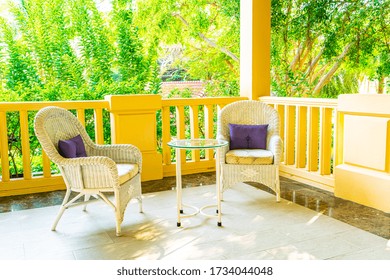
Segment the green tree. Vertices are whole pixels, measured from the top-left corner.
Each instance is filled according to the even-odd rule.
[[[100,11],[95,1],[91,0],[55,0],[51,1],[39,0],[26,0],[19,2],[9,2],[8,9],[12,16],[12,20],[2,18],[2,26],[0,30],[0,46],[5,45],[2,51],[4,59],[0,60],[5,67],[1,69],[2,78],[7,82],[2,83],[2,93],[15,92],[18,83],[23,88],[24,100],[88,100],[101,99],[107,94],[130,94],[158,92],[159,88],[159,82],[156,74],[157,62],[156,51],[152,49],[153,44],[145,45],[139,37],[137,28],[133,23],[133,9],[134,5],[132,0],[118,0],[112,1],[110,11]],[[22,85],[20,79],[24,81]]]
[[[99,10],[94,0],[25,0],[23,1],[10,1],[6,4],[1,3],[1,7],[6,9],[11,15],[0,19],[0,77],[1,81],[0,94],[0,101],[77,100],[90,100],[101,99],[108,94],[117,94],[158,93],[160,89],[160,81],[157,71],[156,43],[144,45],[133,22],[133,1],[118,0],[113,2],[110,12]],[[19,114],[12,112],[7,115],[9,152],[12,173],[17,175],[22,172]],[[36,137],[32,136],[30,140],[32,169],[36,171],[42,167],[35,165],[33,157],[41,152],[37,147]],[[86,110],[86,130],[94,138],[94,129],[92,120],[93,110]],[[105,111],[105,140],[110,142],[109,115]],[[34,135],[32,127],[33,114],[29,117],[30,135]]]
[[[239,1],[223,0],[206,1],[184,0],[179,1],[173,0],[139,0],[137,4],[137,13],[135,17],[135,22],[139,28],[140,33],[146,42],[158,38],[160,42],[159,57],[160,61],[167,60],[168,62],[162,64],[162,73],[171,69],[181,69],[192,79],[198,79],[209,82],[208,93],[214,95],[238,95],[239,72]],[[172,55],[179,49],[180,55]]]
[[[386,70],[381,72],[382,67],[387,69],[388,45],[388,26],[390,16],[388,12],[390,3],[388,0],[363,1],[347,1],[325,0],[314,1],[304,0],[272,0],[272,79],[273,91],[277,94],[283,96],[309,96],[318,97],[322,96],[333,97],[348,89],[357,91],[357,81],[361,75],[366,74],[370,71],[386,74]],[[331,93],[330,89],[338,91]]]
[[[0,18],[0,30],[2,30],[3,40],[6,44],[6,51],[9,57],[6,63],[7,64],[3,64],[4,68],[4,76],[6,83],[6,88],[19,93],[23,95],[22,92],[23,88],[30,88],[41,84],[41,83],[29,51],[27,47],[23,42],[19,42],[15,40],[15,30],[8,26],[4,20]]]
[[[133,18],[132,1],[122,0],[113,1],[113,16],[115,20],[114,32],[118,47],[117,48],[117,66],[118,70],[117,75],[117,81],[125,85],[127,89],[132,91],[126,93],[143,93],[147,84],[152,77],[153,70],[148,67],[152,64],[157,65],[156,63],[157,57],[147,57],[138,34],[138,29],[133,22]]]

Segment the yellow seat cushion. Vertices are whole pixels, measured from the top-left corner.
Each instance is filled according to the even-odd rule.
[[[117,164],[118,173],[119,179],[119,183],[120,185],[131,179],[138,173],[139,169],[137,164]]]
[[[273,164],[273,158],[274,156],[272,152],[268,150],[260,149],[237,149],[235,150],[231,150],[226,153],[226,159],[225,159],[227,164],[232,164],[253,165],[268,165]]]

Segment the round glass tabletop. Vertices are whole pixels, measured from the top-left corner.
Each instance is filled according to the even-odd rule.
[[[222,147],[228,145],[228,141],[224,140],[212,139],[181,139],[177,140],[173,140],[167,143],[170,147],[174,148],[191,149],[208,149]]]

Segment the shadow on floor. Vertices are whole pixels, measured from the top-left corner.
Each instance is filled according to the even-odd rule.
[[[281,177],[281,197],[292,202],[351,225],[390,240],[390,214],[346,200],[335,197],[332,193],[317,189],[308,185],[289,179]],[[58,205],[62,203],[65,191],[54,191],[52,192],[6,197],[0,197],[0,213]],[[215,172],[210,172],[198,174],[184,175],[182,181],[183,187],[198,187],[198,186],[215,184]],[[167,177],[160,180],[148,181],[142,183],[143,193],[148,193],[174,189],[175,185],[175,177]],[[258,183],[247,182],[251,186],[273,193],[270,189]]]

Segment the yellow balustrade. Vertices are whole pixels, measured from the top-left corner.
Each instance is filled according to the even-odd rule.
[[[61,176],[52,172],[51,163],[46,154],[42,151],[42,173],[37,174],[32,172],[31,163],[31,150],[30,141],[31,131],[29,131],[35,114],[41,108],[54,105],[75,111],[78,118],[84,126],[92,120],[86,120],[86,110],[93,110],[93,119],[95,135],[95,141],[100,144],[104,144],[103,110],[109,111],[111,115],[111,137],[112,143],[129,143],[139,146],[143,155],[143,181],[163,178],[161,176],[175,176],[175,162],[172,163],[170,149],[166,144],[172,139],[171,132],[171,121],[173,117],[178,134],[173,137],[184,138],[197,138],[203,135],[207,137],[214,137],[216,115],[218,110],[229,103],[247,98],[227,98],[163,99],[158,95],[137,95],[123,96],[106,96],[106,100],[96,101],[22,102],[8,102],[0,103],[0,147],[1,167],[0,196],[7,196],[57,190],[65,188],[64,182]],[[16,112],[20,128],[21,152],[23,178],[11,178],[10,173],[9,147],[7,113]],[[213,153],[206,153],[206,157],[202,159],[198,150],[191,155],[191,159],[183,162],[183,174],[204,172],[214,170],[215,166]],[[162,155],[158,150],[156,112],[161,112],[162,131],[161,140]],[[185,121],[188,114],[190,117],[189,124]],[[175,113],[171,113],[170,107],[175,108]],[[200,132],[201,127],[204,131]]]
[[[283,161],[280,168],[280,175],[285,176],[334,193],[338,196],[388,212],[390,211],[388,202],[390,175],[390,96],[343,95],[338,99],[261,97],[260,100],[276,108],[280,116],[280,130],[284,145]],[[0,155],[1,167],[0,196],[6,196],[64,189],[64,183],[60,174],[52,174],[51,162],[43,151],[41,157],[43,172],[38,175],[32,171],[31,153],[36,151],[36,147],[30,146],[31,126],[35,112],[44,107],[54,105],[75,111],[82,124],[91,123],[90,119],[86,120],[86,110],[92,110],[95,136],[95,142],[104,144],[103,112],[107,109],[110,113],[112,143],[129,143],[139,146],[143,155],[143,181],[158,179],[167,176],[175,176],[175,157],[167,143],[173,138],[188,138],[215,137],[217,115],[219,110],[231,102],[248,99],[244,97],[189,98],[163,99],[158,95],[132,95],[130,96],[108,96],[102,101],[27,102],[0,103]],[[182,152],[182,173],[187,174],[215,171],[215,159],[212,151],[204,150],[200,151]],[[23,172],[23,178],[11,178],[10,173],[9,145],[11,140],[8,121],[10,112],[14,114],[20,130],[15,135],[21,139],[21,157]],[[161,134],[157,133],[158,122],[161,122]]]
[[[198,138],[202,136],[206,138],[215,138],[215,124],[218,111],[226,105],[232,102],[247,99],[244,97],[210,97],[208,98],[184,98],[162,99],[162,144],[161,144],[163,156],[163,176],[175,176],[176,163],[171,159],[171,148],[166,144],[173,138],[181,139],[190,138]],[[202,151],[205,157],[200,157],[200,150],[194,151],[187,155],[185,149],[181,153],[182,163],[182,174],[189,174],[213,171],[215,170],[215,161],[213,151],[209,150]],[[171,119],[175,120],[177,135],[171,135]]]
[[[85,110],[92,109],[95,115],[94,123],[95,129],[95,136],[98,143],[103,143],[103,119],[102,111],[108,108],[108,102],[104,101],[67,101],[62,102],[17,102],[7,103],[9,102],[0,103],[0,145],[1,167],[0,196],[6,196],[31,193],[56,190],[65,188],[64,182],[61,176],[52,173],[50,161],[44,152],[42,158],[43,174],[38,176],[32,172],[31,165],[31,157],[30,136],[32,136],[29,130],[29,124],[32,124],[33,117],[38,110],[47,106],[57,106],[76,111],[79,119],[85,125]],[[18,116],[16,121],[19,123],[20,133],[23,173],[23,178],[11,178],[10,174],[9,149],[9,135],[7,117],[7,113],[16,112]]]
[[[338,101],[335,99],[303,98],[261,97],[260,100],[272,106],[279,111],[281,122],[281,126],[280,130],[284,145],[284,152],[283,161],[280,168],[281,175],[299,181],[333,192],[335,183],[332,168],[332,162],[336,158],[335,139],[336,123],[335,118]]]

